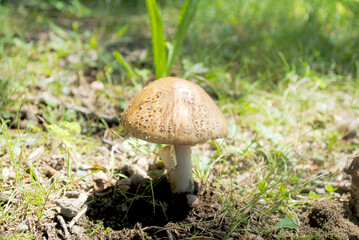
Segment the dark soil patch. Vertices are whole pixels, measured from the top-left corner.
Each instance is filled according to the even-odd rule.
[[[169,183],[163,178],[152,184],[148,180],[138,186],[131,185],[131,189],[126,192],[121,190],[118,184],[108,193],[101,196],[95,192],[90,198],[88,205],[89,209],[87,214],[91,220],[102,220],[105,227],[110,227],[116,231],[125,227],[132,227],[139,223],[143,226],[148,226],[152,225],[161,226],[165,225],[169,221],[174,221],[183,220],[191,209],[187,205],[186,195],[171,195]]]
[[[99,232],[95,237],[99,239],[145,239],[150,236],[153,239],[181,239],[188,238],[194,235],[201,237],[213,239],[220,239],[224,237],[228,231],[230,225],[221,207],[218,197],[212,189],[208,186],[199,196],[199,205],[194,208],[189,207],[186,194],[180,195],[172,195],[169,184],[163,178],[156,183],[152,185],[148,182],[135,189],[131,187],[131,191],[125,192],[121,191],[116,185],[113,191],[105,196],[100,197],[93,195],[88,204],[87,215],[91,223],[102,222],[105,227],[109,227],[114,230],[107,233]]]
[[[325,198],[317,201],[305,212],[300,216],[301,224],[301,229],[300,227],[301,236],[305,235],[309,237],[310,236],[316,236],[316,239],[335,240],[349,240],[359,239],[359,221],[355,217],[352,212],[347,203],[340,202],[334,199]]]

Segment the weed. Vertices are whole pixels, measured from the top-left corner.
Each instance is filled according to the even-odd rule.
[[[156,0],[146,0],[146,3],[150,20],[151,29],[152,35],[152,39],[154,59],[154,63],[156,72],[156,79],[161,78],[165,76],[169,76],[175,57],[176,57],[181,46],[188,28],[193,20],[197,10],[200,1],[194,0],[186,0],[181,12],[177,29],[173,41],[169,46],[168,60],[166,60],[166,42],[165,42],[163,26],[159,10],[157,5]]]

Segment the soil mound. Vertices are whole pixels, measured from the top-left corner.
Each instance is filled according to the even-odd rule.
[[[308,236],[316,236],[316,239],[329,240],[352,240],[359,239],[359,222],[355,217],[347,204],[334,199],[325,198],[317,201],[305,212],[300,216],[301,224],[300,232]]]

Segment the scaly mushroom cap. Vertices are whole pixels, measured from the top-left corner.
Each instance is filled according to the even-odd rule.
[[[133,101],[124,111],[121,116],[121,125],[131,136],[151,142],[156,143],[182,145],[194,145],[198,143],[202,143],[210,139],[215,139],[227,136],[227,124],[224,116],[220,110],[204,90],[196,84],[183,79],[171,77],[167,77],[155,81],[150,84],[134,97]]]

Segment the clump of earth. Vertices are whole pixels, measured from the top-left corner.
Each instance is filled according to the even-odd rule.
[[[359,221],[355,217],[352,211],[346,202],[340,202],[335,199],[324,198],[316,201],[312,204],[310,208],[305,211],[300,217],[301,223],[300,231],[301,235],[311,236],[315,236],[315,239],[330,240],[350,240],[359,239]]]

